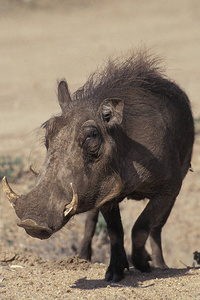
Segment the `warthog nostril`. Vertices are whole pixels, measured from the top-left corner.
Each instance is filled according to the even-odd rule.
[[[52,229],[51,229],[47,227],[38,225],[34,220],[30,219],[25,219],[27,220],[24,220],[20,223],[17,225],[24,228],[28,234],[32,236],[33,237],[39,238],[41,239],[45,239],[49,238],[52,234],[53,233]]]

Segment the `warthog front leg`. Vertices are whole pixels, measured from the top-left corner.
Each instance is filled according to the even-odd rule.
[[[129,267],[124,247],[124,236],[120,213],[118,204],[111,208],[105,205],[101,208],[101,212],[107,224],[107,228],[109,237],[110,237],[111,249],[111,254],[110,263],[108,268],[106,272],[105,279],[107,281],[119,282],[124,276],[124,270],[125,268],[129,269]]]

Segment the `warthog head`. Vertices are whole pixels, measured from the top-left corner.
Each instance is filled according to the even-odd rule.
[[[65,81],[61,81],[58,87],[58,98],[62,111],[60,116],[53,117],[43,124],[46,131],[46,143],[47,152],[44,164],[38,176],[35,187],[26,195],[18,195],[13,192],[5,177],[3,180],[3,189],[6,196],[13,206],[20,221],[19,226],[24,228],[29,235],[42,239],[47,238],[64,226],[74,214],[87,211],[95,207],[99,207],[108,201],[119,195],[123,187],[119,174],[117,172],[117,149],[111,133],[122,122],[124,104],[122,100],[116,98],[112,99],[102,99],[102,101],[95,101],[95,99],[83,100],[71,100],[67,85]]]

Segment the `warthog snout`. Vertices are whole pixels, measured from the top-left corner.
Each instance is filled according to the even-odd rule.
[[[34,220],[30,219],[26,219],[24,220],[17,225],[25,229],[27,233],[33,237],[41,239],[45,239],[49,238],[52,234],[53,233],[52,229],[51,229],[47,227],[38,225]]]

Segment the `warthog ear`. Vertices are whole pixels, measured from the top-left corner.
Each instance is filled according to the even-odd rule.
[[[68,88],[68,86],[65,80],[63,80],[59,83],[58,88],[58,100],[63,113],[65,113],[67,110],[67,108],[70,102],[71,102],[71,98]]]
[[[123,119],[123,115],[124,103],[121,99],[115,98],[108,98],[110,99],[105,99],[102,103],[100,107],[101,114],[104,121],[108,126],[112,126],[117,124],[121,124],[121,123]]]

